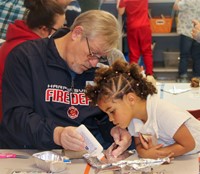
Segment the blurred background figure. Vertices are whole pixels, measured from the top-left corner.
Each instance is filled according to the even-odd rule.
[[[72,25],[76,17],[80,15],[81,13],[81,9],[78,1],[76,0],[71,0],[71,2],[67,5],[65,13],[66,17],[66,26],[69,27]]]
[[[78,1],[76,0],[55,0],[64,8],[65,12],[65,16],[66,20],[64,25],[69,28],[73,23],[76,17],[80,15],[81,13],[81,9]],[[56,35],[56,37],[59,36],[59,37],[62,36],[61,31],[60,33]],[[65,32],[64,30],[63,32]]]
[[[189,80],[187,69],[188,69],[188,62],[191,57],[192,59],[192,63],[193,77],[200,77],[200,43],[199,43],[195,40],[193,38],[191,33],[193,26],[192,20],[195,19],[200,20],[200,0],[176,0],[174,4],[174,10],[178,11],[177,33],[180,34],[180,54],[179,73],[179,77],[178,81],[181,82],[188,82]]]
[[[133,62],[138,63],[140,56],[142,56],[144,60],[145,70],[145,74],[148,75],[153,75],[153,61],[151,43],[152,45],[152,35],[150,25],[150,21],[148,15],[148,0],[118,0],[117,3],[118,14],[122,15],[126,12],[126,23],[127,37],[129,52],[129,62],[131,63]]]
[[[1,0],[0,5],[0,39],[5,39],[6,37],[6,33],[8,26],[8,24],[12,22],[17,19],[23,19],[25,14],[26,8],[22,5],[24,4],[24,0]]]
[[[116,48],[112,49],[112,52],[111,50],[107,56],[108,62],[110,66],[118,59],[122,59],[122,60],[126,61],[124,54],[119,50],[119,49]]]
[[[99,9],[100,3],[101,0],[78,0],[79,3],[82,11],[83,12],[94,9]]]
[[[113,48],[108,54],[106,57],[102,58],[101,59],[99,63],[98,62],[97,67],[104,67],[111,66],[116,60],[120,59],[124,61],[126,61],[124,54],[118,49],[117,48]]]
[[[24,2],[24,6],[29,10],[27,15],[26,20],[15,20],[14,23],[10,23],[6,34],[6,42],[1,46],[0,51],[0,106],[0,112],[2,111],[2,106],[1,102],[2,98],[1,99],[2,93],[2,80],[4,69],[4,67],[5,61],[8,55],[12,50],[14,48],[18,45],[28,40],[32,40],[41,38],[45,38],[51,35],[57,30],[63,26],[65,19],[64,9],[55,1],[45,0],[39,0],[35,1],[29,0],[25,0]],[[0,120],[2,114],[0,113]]]
[[[99,9],[100,8],[102,10],[103,10],[107,11],[111,13],[117,18],[118,18],[118,12],[116,8],[116,0],[101,0],[100,5]]]

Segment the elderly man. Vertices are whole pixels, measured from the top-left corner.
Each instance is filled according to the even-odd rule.
[[[121,28],[113,15],[107,12],[98,10],[93,10],[83,13],[77,17],[67,34],[57,39],[50,38],[33,41],[29,41],[12,50],[7,59],[3,80],[3,118],[0,130],[0,148],[13,148],[17,149],[22,148],[48,149],[61,148],[77,151],[84,149],[85,145],[83,137],[76,131],[76,127],[83,123],[92,133],[106,149],[112,143],[109,139],[110,131],[115,142],[119,145],[117,149],[113,151],[113,155],[117,156],[127,149],[131,142],[131,135],[124,129],[111,126],[105,113],[101,112],[98,107],[89,107],[89,101],[85,96],[85,87],[88,82],[93,81],[96,66],[102,57],[107,56],[111,50],[115,47],[121,34]]]

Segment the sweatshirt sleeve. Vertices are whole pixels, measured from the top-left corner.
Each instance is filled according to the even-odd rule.
[[[1,127],[7,134],[7,143],[11,148],[19,147],[26,148],[47,149],[60,148],[53,142],[53,132],[56,126],[56,125],[52,118],[50,118],[45,115],[40,115],[34,111],[34,106],[33,83],[32,79],[32,75],[30,69],[31,67],[29,62],[24,54],[27,50],[14,49],[8,56],[5,67],[3,78],[3,121]]]

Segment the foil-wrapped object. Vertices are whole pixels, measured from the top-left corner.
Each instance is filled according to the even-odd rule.
[[[107,149],[104,153],[106,158],[105,158],[102,160],[98,160],[98,158],[90,155],[89,153],[83,155],[83,156],[90,165],[98,169],[104,169],[109,167],[113,167],[115,165],[112,165],[122,160],[127,159],[127,158],[135,153],[135,150],[126,151],[122,154],[116,158],[111,155]]]
[[[66,168],[66,163],[70,163],[70,161],[67,157],[63,156],[60,155],[54,152],[50,151],[43,151],[45,152],[37,153],[33,154],[32,156],[33,156],[37,167],[46,171],[47,172],[60,172],[65,170]]]
[[[123,168],[129,168],[129,170],[136,170],[134,171],[150,168],[150,169],[156,166],[158,166],[165,163],[170,163],[170,159],[169,157],[158,159],[145,159],[143,158],[135,160],[118,160],[118,162],[110,162],[109,160],[107,161],[99,161],[96,157],[92,157],[88,154],[85,154],[84,157],[89,164],[93,167],[100,170],[110,169],[111,170],[119,170]]]
[[[123,167],[127,166],[132,168],[136,170],[140,170],[146,168],[151,168],[157,166],[158,166],[165,163],[169,164],[170,162],[170,158],[168,157],[164,158],[154,159],[147,159],[143,158],[136,160],[124,160],[114,163],[111,164],[114,166],[118,166]]]

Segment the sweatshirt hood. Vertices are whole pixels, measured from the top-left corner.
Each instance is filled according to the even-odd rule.
[[[14,23],[10,23],[7,30],[6,37],[6,41],[19,40],[28,40],[40,38],[40,36],[35,33],[30,29],[29,28],[26,24],[24,20],[15,20],[15,22]]]

